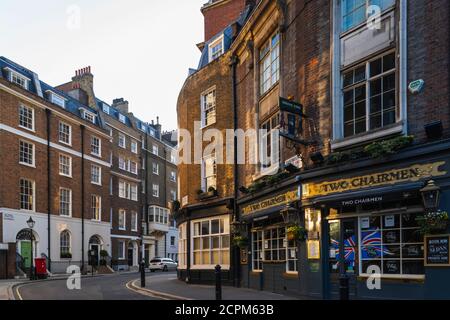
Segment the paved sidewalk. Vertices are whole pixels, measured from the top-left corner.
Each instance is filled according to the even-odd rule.
[[[145,291],[156,296],[157,296],[171,300],[215,300],[215,286],[187,284],[177,279],[176,275],[170,276],[164,275],[160,276],[146,277],[146,286]],[[264,291],[260,291],[244,288],[239,288],[224,286],[222,288],[222,296],[223,300],[299,300],[299,298],[276,294]],[[140,280],[134,281],[134,289],[138,289],[140,284]]]
[[[15,300],[14,297],[12,290],[13,286],[22,283],[23,283],[28,281],[23,279],[20,280],[16,280],[13,279],[9,280],[1,280],[0,283],[0,300]]]

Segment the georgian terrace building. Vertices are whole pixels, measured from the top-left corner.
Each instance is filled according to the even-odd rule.
[[[78,70],[70,82],[55,88],[40,81],[37,74],[5,58],[0,58],[1,79],[0,157],[7,165],[0,189],[0,236],[2,263],[8,258],[9,266],[0,265],[1,277],[11,277],[28,269],[30,262],[30,245],[26,222],[30,216],[36,221],[33,245],[35,257],[46,257],[50,272],[63,273],[69,265],[87,266],[89,260],[88,251],[93,250],[97,264],[102,258],[107,261],[108,267],[100,267],[102,272],[111,272],[110,267],[116,270],[135,268],[144,255],[147,262],[158,254],[166,256],[166,244],[172,240],[165,235],[169,228],[169,202],[177,198],[177,173],[172,152],[174,145],[162,137],[160,124],[150,124],[141,121],[128,112],[127,102],[119,98],[110,105],[94,96],[93,77],[89,68]],[[146,196],[147,185],[156,185],[164,192],[157,211],[157,224],[163,231],[156,236],[148,226],[147,209],[149,205]],[[152,162],[146,163],[146,147],[148,143],[164,148],[167,161],[159,160],[164,166],[164,179],[147,174],[147,168],[153,168]],[[24,267],[16,269],[16,261],[24,261]],[[159,240],[162,249],[158,252],[155,248]],[[147,245],[153,245],[153,250],[144,251]]]

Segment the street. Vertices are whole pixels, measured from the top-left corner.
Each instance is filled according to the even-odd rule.
[[[17,286],[14,290],[14,295],[17,300],[159,300],[148,295],[143,295],[131,290],[127,289],[127,283],[140,277],[138,273],[127,273],[125,274],[118,274],[94,277],[83,277],[81,280],[81,290],[68,290],[65,279],[28,283]],[[147,277],[161,276],[161,273],[148,273]],[[173,276],[173,273],[166,273],[164,274]]]

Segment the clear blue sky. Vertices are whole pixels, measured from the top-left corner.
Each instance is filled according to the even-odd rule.
[[[201,5],[208,0],[57,0],[42,0],[38,1],[22,0],[1,0],[0,21],[0,56],[4,56],[19,63],[39,74],[40,78],[51,85],[58,85],[69,81],[74,74],[75,70],[90,65],[95,78],[94,83],[96,96],[110,103],[112,99],[123,97],[130,102],[130,111],[144,120],[149,122],[159,116],[164,130],[176,129],[176,104],[179,91],[188,73],[188,67],[197,67],[200,53],[195,44],[203,41],[203,18],[200,12]]]

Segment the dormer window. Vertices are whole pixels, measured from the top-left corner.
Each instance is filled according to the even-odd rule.
[[[210,62],[216,59],[221,56],[224,52],[224,39],[223,34],[222,36],[215,40],[211,43],[209,45],[209,55],[210,59],[209,60]]]
[[[146,132],[146,128],[144,124],[145,123],[140,123],[140,127],[139,125],[141,131]]]
[[[104,113],[109,114],[110,114],[110,109],[108,105],[104,104],[103,103],[103,108],[102,108]]]
[[[81,109],[82,113],[82,115],[83,119],[84,119],[90,122],[95,124],[96,115],[95,114],[84,109]]]
[[[157,136],[156,135],[156,131],[154,129],[150,128],[150,135],[153,137]]]
[[[8,68],[6,68],[9,72],[9,81],[18,85],[22,87],[27,90],[28,90],[29,84],[30,79]]]
[[[63,97],[51,91],[47,91],[48,94],[48,98],[50,102],[59,106],[63,108],[65,108],[65,103],[66,99]]]
[[[126,124],[126,117],[124,115],[120,114],[119,115],[119,121],[123,123],[124,124]]]

